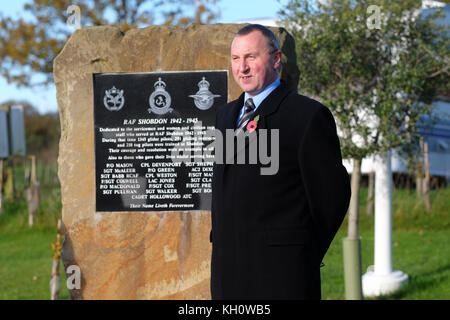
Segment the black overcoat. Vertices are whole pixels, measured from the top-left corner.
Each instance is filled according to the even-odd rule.
[[[237,164],[236,151],[226,153],[226,129],[234,129],[239,111],[243,104],[244,95],[220,108],[216,118],[216,128],[220,130],[224,139],[223,161],[218,161],[214,164],[212,187],[212,228],[211,293],[213,299],[321,299],[320,264],[347,211],[351,193],[348,173],[343,165],[334,119],[329,109],[313,99],[297,94],[283,82],[264,100],[256,111],[254,117],[259,115],[255,139],[245,145],[246,159],[245,164]],[[261,174],[261,167],[271,167],[263,157],[258,157],[257,164],[250,164],[248,159],[250,144],[262,139],[261,129],[267,129],[268,135],[267,141],[272,142],[271,129],[279,129],[279,165],[276,174],[268,175]],[[272,155],[272,164],[277,151],[270,143],[268,151],[276,152]],[[326,266],[332,268],[340,268],[343,266]],[[234,155],[234,164],[230,164],[231,160]]]

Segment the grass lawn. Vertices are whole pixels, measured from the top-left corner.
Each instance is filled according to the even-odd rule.
[[[392,296],[382,297],[384,299],[450,299],[450,248],[449,244],[450,228],[450,188],[431,192],[432,211],[426,214],[423,204],[417,201],[414,190],[394,190],[393,199],[393,224],[394,228],[393,239],[393,264],[395,270],[400,270],[408,274],[409,282],[406,287]],[[50,299],[49,281],[51,277],[52,255],[51,243],[56,239],[56,225],[61,211],[60,192],[59,188],[43,188],[41,190],[41,204],[36,216],[33,228],[28,226],[26,203],[23,199],[5,203],[4,211],[0,216],[0,299]],[[345,294],[342,249],[342,239],[347,235],[347,220],[346,218],[324,259],[325,267],[321,268],[322,278],[322,299],[345,299]],[[360,196],[360,235],[362,242],[362,270],[364,274],[368,267],[373,264],[374,237],[373,217],[365,213],[365,200],[368,189],[362,189]],[[60,299],[70,299],[66,284],[66,277],[61,264],[60,268],[61,284]]]
[[[400,230],[393,233],[393,264],[394,270],[400,270],[408,275],[410,281],[402,290],[391,296],[384,297],[384,299],[450,299],[450,259],[449,232],[445,230],[426,231]],[[322,299],[345,299],[345,289],[343,280],[344,272],[342,253],[342,239],[346,236],[346,232],[339,232],[335,238],[324,260],[325,266],[321,269],[322,285]],[[368,267],[374,264],[374,233],[369,231],[360,232],[361,242],[362,272],[365,273]]]
[[[56,231],[29,228],[29,230],[23,230],[16,232],[11,231],[0,234],[0,300],[13,299],[50,299],[50,288],[49,283],[51,278],[52,258],[52,253],[51,242],[56,240]],[[66,281],[66,277],[61,262],[60,267],[60,276],[61,282],[60,299],[69,299],[69,292],[65,285]]]
[[[409,275],[409,282],[403,289],[393,295],[379,298],[380,299],[450,299],[450,188],[431,192],[432,210],[426,214],[424,204],[417,200],[415,190],[394,190],[393,197],[393,270],[400,270]],[[347,234],[347,216],[344,222],[332,243],[324,259],[325,266],[321,270],[323,299],[345,299],[344,273],[342,247],[342,240]],[[359,224],[360,230],[361,246],[362,274],[366,272],[368,267],[374,265],[374,217],[366,214],[366,207],[367,189],[362,188],[360,195],[360,219]]]
[[[33,227],[28,227],[28,214],[23,189],[19,186],[17,196],[20,200],[5,202],[3,211],[0,215],[0,299],[50,299],[50,283],[53,258],[53,251],[50,244],[56,240],[57,228],[57,222],[61,215],[60,188],[42,186],[40,190],[41,198],[40,206],[35,215]],[[61,284],[60,299],[69,299],[69,294],[66,284],[66,277],[61,262],[60,265],[60,278]]]

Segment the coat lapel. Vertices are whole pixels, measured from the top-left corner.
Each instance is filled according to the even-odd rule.
[[[280,84],[261,104],[255,112],[252,119],[259,115],[259,119],[257,125],[257,129],[267,129],[267,118],[278,110],[282,101],[289,93],[291,91],[282,79]],[[244,104],[244,93],[242,93],[239,98],[232,103],[225,112],[223,126],[218,129],[222,132],[224,145],[226,145],[226,130],[229,129],[235,130],[238,114]],[[245,139],[245,146],[239,150],[235,149],[233,155],[227,155],[224,149],[224,165],[220,166],[221,175],[228,164],[236,162],[236,157],[238,152],[243,152],[248,147],[250,139]],[[250,137],[252,140],[256,138],[258,132]],[[230,161],[232,156],[234,158],[233,162]]]
[[[252,116],[251,120],[252,120],[259,115],[259,119],[257,123],[257,129],[263,129],[267,129],[267,117],[276,112],[280,106],[280,105],[283,100],[291,90],[290,90],[282,79],[280,85],[265,99],[263,101]],[[257,131],[256,129],[255,134],[250,135],[248,139],[245,139],[245,144],[243,148],[241,147],[240,149],[236,148],[233,156],[236,157],[237,153],[242,152],[248,147],[249,143],[257,137]],[[243,95],[241,95],[240,99],[240,106],[237,110],[239,111],[243,104]],[[234,125],[237,119],[238,112],[234,118]]]

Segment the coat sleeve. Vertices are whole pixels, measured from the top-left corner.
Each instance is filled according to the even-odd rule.
[[[322,260],[332,241],[344,218],[348,208],[351,194],[350,183],[348,174],[342,163],[342,159],[339,141],[336,131],[336,127],[334,119],[329,109],[320,104],[308,124],[303,138],[300,144],[298,156],[300,168],[312,218],[319,243],[319,261]]]

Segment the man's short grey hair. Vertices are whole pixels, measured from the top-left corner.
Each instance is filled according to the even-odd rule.
[[[239,30],[235,35],[233,39],[238,36],[248,35],[249,34],[254,31],[260,31],[267,40],[268,44],[272,51],[276,50],[280,50],[279,42],[274,34],[271,30],[264,26],[259,24],[248,24]]]

